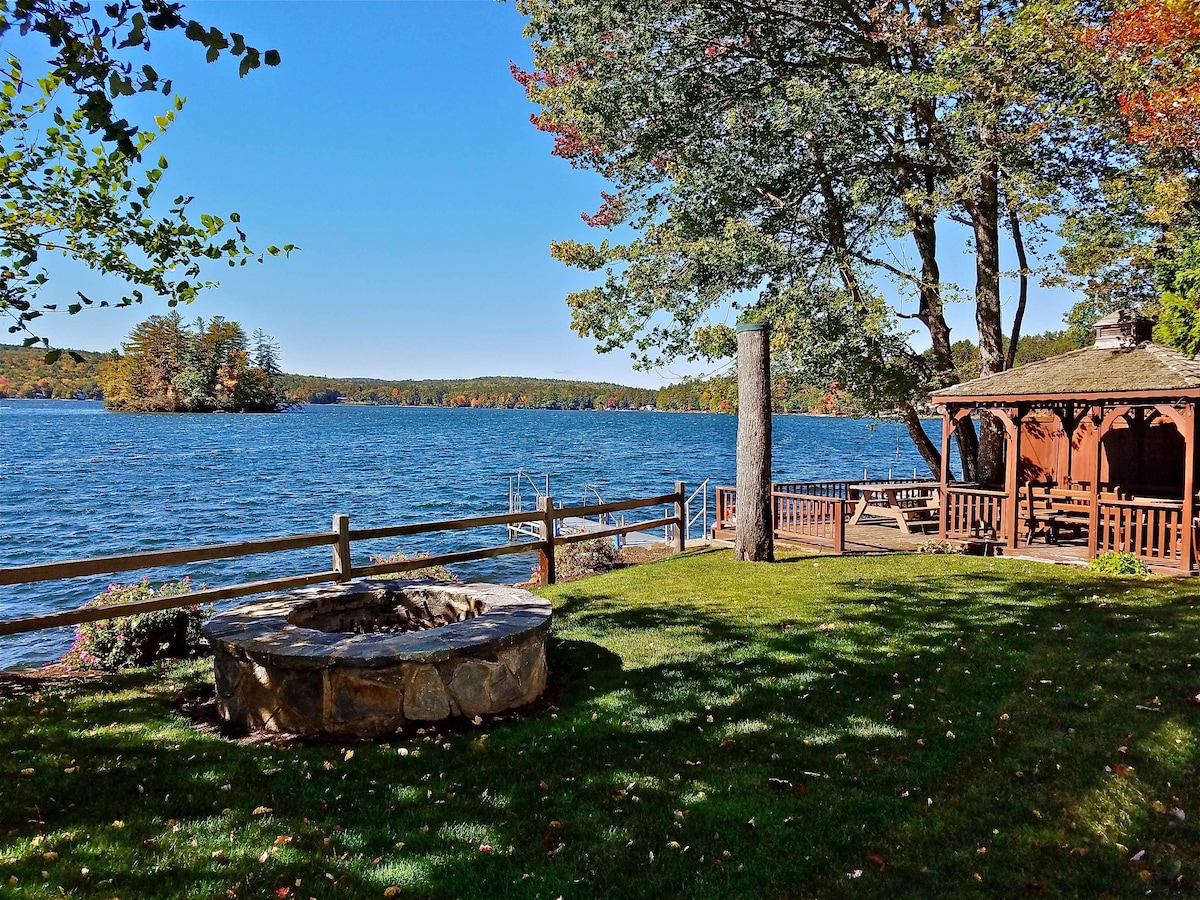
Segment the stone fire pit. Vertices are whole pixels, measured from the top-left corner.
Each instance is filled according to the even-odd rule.
[[[370,580],[310,588],[280,594],[216,615],[203,628],[214,649],[216,692],[221,717],[232,724],[304,735],[324,734],[369,737],[392,732],[408,721],[433,721],[455,716],[475,717],[521,706],[537,698],[547,682],[544,641],[551,619],[550,603],[524,590],[494,585]]]

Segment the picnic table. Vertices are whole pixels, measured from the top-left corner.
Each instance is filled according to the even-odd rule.
[[[849,525],[857,525],[864,514],[871,514],[894,520],[904,534],[912,534],[914,525],[932,524],[936,522],[936,515],[940,505],[940,483],[936,481],[867,482],[847,485],[848,500],[856,504]]]

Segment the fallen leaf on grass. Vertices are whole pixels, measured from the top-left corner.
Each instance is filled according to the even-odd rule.
[[[257,806],[253,811],[253,815],[263,815],[272,812],[271,808],[264,806]]]
[[[886,867],[885,859],[878,852],[869,854],[868,861],[875,865],[881,873]]]

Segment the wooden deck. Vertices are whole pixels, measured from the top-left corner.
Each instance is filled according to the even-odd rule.
[[[662,546],[668,542],[662,529],[658,529],[652,532],[634,532],[621,536],[621,545],[626,546],[651,547]],[[561,520],[561,527],[563,532],[594,532],[601,531],[610,526],[600,524],[596,519],[586,519],[581,517],[571,516]]]
[[[858,525],[847,525],[845,529],[845,555],[879,555],[897,553],[915,552],[920,544],[937,538],[936,529],[929,529],[924,533],[905,534],[890,520],[865,521]],[[1004,547],[996,548],[995,555],[1007,558],[1060,564],[1085,565],[1088,561],[1086,540],[1080,541],[1066,541],[1057,545],[1052,545],[1039,541],[1027,547],[1023,545],[1014,550]],[[777,537],[777,545],[791,549],[799,549],[819,554],[830,554],[829,549],[815,545],[807,545]],[[720,542],[732,546],[733,532],[728,530],[719,536]]]

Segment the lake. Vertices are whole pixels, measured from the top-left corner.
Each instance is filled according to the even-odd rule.
[[[146,415],[108,413],[95,402],[0,400],[0,444],[4,451],[0,488],[0,565],[6,566],[329,530],[333,513],[348,513],[353,529],[508,511],[508,476],[520,469],[541,476],[548,474],[555,502],[582,504],[589,484],[607,500],[664,494],[680,479],[691,488],[710,477],[714,484],[734,484],[736,419],[731,416],[680,413],[465,409],[309,405],[301,411],[274,415]],[[779,416],[774,421],[775,480],[803,480],[851,478],[926,471],[902,426],[823,417]],[[150,571],[154,582],[188,575],[212,586],[329,568],[329,549],[319,549]],[[137,580],[142,572],[0,589],[0,619],[73,608],[105,589],[107,582]],[[0,638],[0,669],[58,657],[70,644],[70,629]],[[503,527],[406,539],[403,550],[443,552],[503,543]],[[531,553],[453,567],[466,579],[511,582],[527,579],[537,558]],[[396,542],[355,543],[355,560],[396,549]]]

